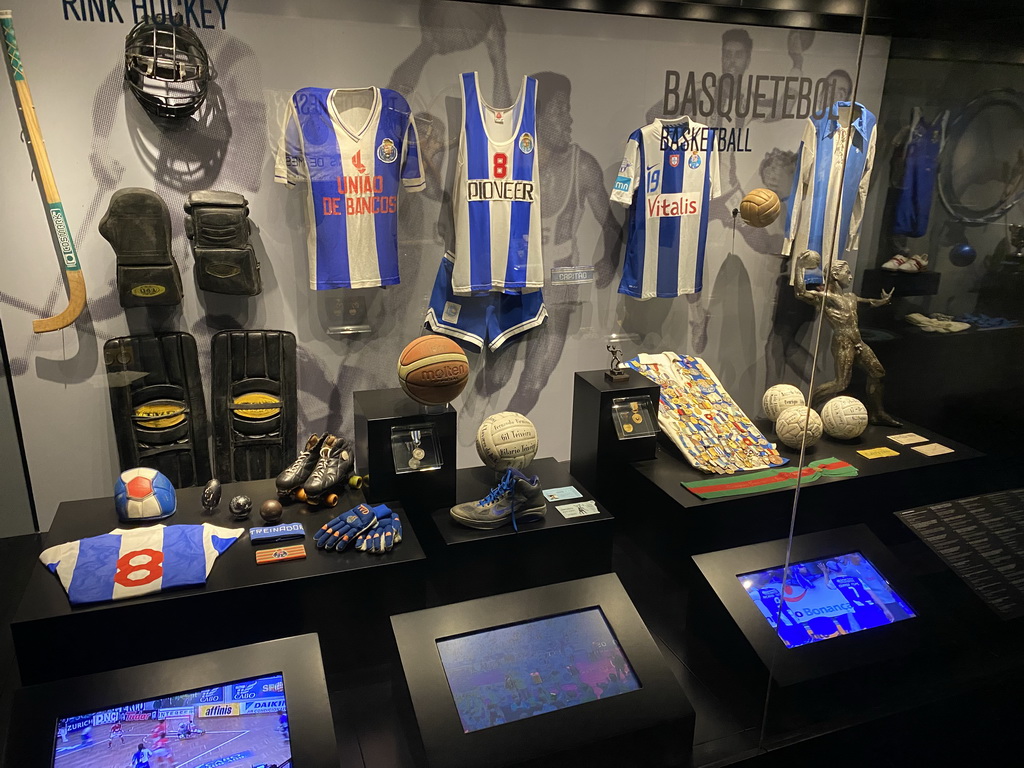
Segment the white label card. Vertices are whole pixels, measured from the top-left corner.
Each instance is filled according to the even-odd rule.
[[[591,500],[585,501],[571,504],[559,505],[555,507],[563,517],[567,519],[596,514],[600,514],[595,501]]]
[[[935,443],[929,443],[929,444],[918,446],[913,446],[913,450],[917,451],[927,456],[935,456],[955,452],[951,448]]]
[[[927,439],[915,433],[900,433],[902,434],[890,435],[887,438],[901,445],[911,445],[918,443],[926,442]]]

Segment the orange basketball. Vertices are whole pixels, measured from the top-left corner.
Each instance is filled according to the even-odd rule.
[[[426,405],[438,405],[450,402],[460,394],[467,384],[469,369],[467,357],[461,347],[451,339],[441,335],[426,335],[416,339],[405,347],[400,356],[398,364],[398,375],[402,389],[413,400]]]

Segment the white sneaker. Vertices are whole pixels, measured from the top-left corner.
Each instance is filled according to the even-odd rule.
[[[905,256],[901,254],[897,254],[881,265],[881,269],[892,271],[896,271],[900,269],[903,264],[909,261],[909,257]]]
[[[910,257],[910,259],[906,260],[897,267],[897,271],[912,273],[927,271],[928,265],[928,255],[926,254],[917,254]]]

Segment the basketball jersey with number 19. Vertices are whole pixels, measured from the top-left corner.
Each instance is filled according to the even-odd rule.
[[[495,291],[511,294],[532,292],[543,287],[542,232],[536,126],[536,79],[526,76],[516,102],[508,109],[491,107],[481,97],[477,72],[461,74],[463,114],[454,193],[454,215],[456,235],[452,290],[458,295]]]

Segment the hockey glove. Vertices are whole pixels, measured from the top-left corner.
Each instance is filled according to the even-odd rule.
[[[317,548],[326,549],[336,549],[340,552],[345,550],[358,535],[377,525],[377,519],[370,507],[366,505],[359,505],[333,519],[323,526],[314,536]]]
[[[361,551],[370,551],[376,554],[383,554],[392,550],[393,546],[401,542],[402,536],[402,526],[398,514],[382,503],[372,508],[377,520],[377,526],[356,537],[355,548]]]
[[[338,475],[340,482],[345,483],[352,474],[354,463],[355,453],[353,444],[342,435],[338,435],[337,440],[341,447],[341,450],[339,455],[341,460]]]

